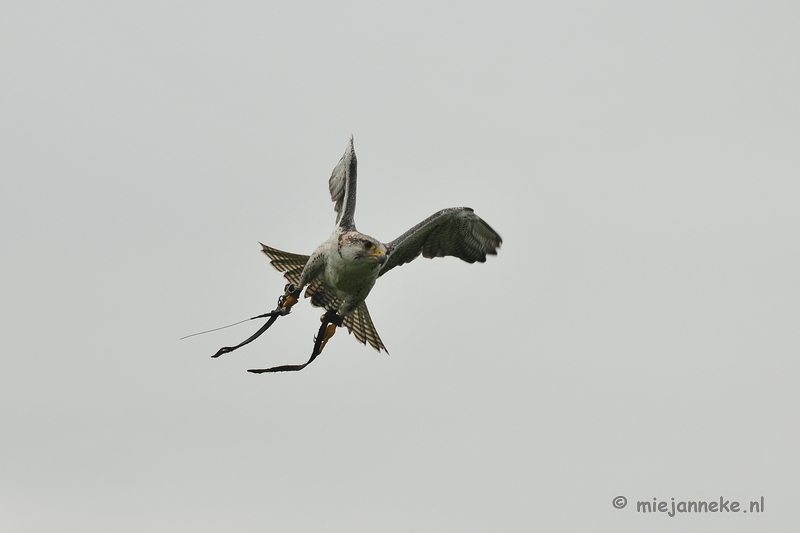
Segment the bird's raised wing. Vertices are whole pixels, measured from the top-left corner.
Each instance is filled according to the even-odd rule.
[[[427,258],[450,256],[457,257],[469,263],[484,262],[487,254],[495,255],[502,242],[501,238],[486,222],[476,215],[472,209],[467,207],[458,207],[441,210],[415,226],[396,239],[385,244],[388,257],[380,272],[381,276],[393,268],[413,260],[421,254]]]
[[[329,180],[329,188],[332,200],[335,204],[335,210],[337,214],[337,224],[344,229],[355,229],[354,217],[356,204],[356,189],[357,161],[353,144],[353,137],[351,136],[348,146],[344,154],[334,169]]]

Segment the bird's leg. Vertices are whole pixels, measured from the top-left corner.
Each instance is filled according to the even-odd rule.
[[[342,325],[343,319],[333,310],[328,310],[321,318],[322,323],[315,339],[314,349],[310,358],[306,363],[298,365],[285,365],[264,369],[249,369],[248,372],[255,373],[271,373],[289,371],[297,371],[301,370],[310,364],[321,352],[327,342],[333,335],[337,327]]]
[[[278,299],[278,308],[282,310],[283,314],[288,314],[291,312],[291,308],[297,303],[301,290],[301,289],[290,283],[285,286],[285,294]]]
[[[322,342],[321,340],[319,352],[321,353],[330,338],[335,334],[337,326],[332,323],[328,324],[324,332]]]
[[[335,334],[337,327],[342,325],[342,319],[334,310],[328,310],[321,318],[322,325],[317,337],[323,336],[319,344],[318,351],[315,341],[315,352],[321,353],[328,341]]]
[[[286,285],[284,294],[278,299],[278,303],[276,309],[270,312],[251,318],[253,319],[269,317],[269,320],[253,335],[241,343],[235,346],[222,348],[211,358],[216,358],[223,354],[233,351],[253,341],[266,331],[277,319],[278,317],[287,315],[291,312],[291,308],[298,300],[301,289],[290,283]]]

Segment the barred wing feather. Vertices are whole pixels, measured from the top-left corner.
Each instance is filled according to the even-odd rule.
[[[284,273],[285,279],[290,283],[299,286],[302,272],[310,256],[290,253],[275,249],[260,243],[262,247],[262,252],[270,258],[271,265],[277,270]]]
[[[350,333],[354,334],[357,340],[363,344],[369,343],[373,348],[379,352],[383,349],[388,355],[388,351],[384,345],[371,319],[366,303],[362,302],[356,309],[344,318],[343,323],[347,328]]]

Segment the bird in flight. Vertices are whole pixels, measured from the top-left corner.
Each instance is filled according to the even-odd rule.
[[[329,189],[337,216],[334,231],[310,256],[285,252],[262,244],[262,251],[269,257],[272,266],[282,273],[288,282],[275,310],[255,318],[269,317],[269,321],[252,336],[237,346],[221,348],[213,357],[218,357],[253,341],[271,326],[278,317],[288,315],[303,289],[313,306],[326,308],[311,357],[306,364],[280,366],[264,369],[249,369],[253,373],[263,373],[302,370],[316,358],[339,327],[343,326],[363,344],[369,343],[374,349],[387,351],[373,324],[365,301],[377,279],[396,267],[412,261],[420,255],[427,258],[454,256],[470,263],[485,262],[487,254],[495,255],[502,242],[501,237],[469,207],[446,208],[435,213],[390,242],[384,243],[357,230],[355,224],[357,160],[351,135],[347,148],[329,178]]]

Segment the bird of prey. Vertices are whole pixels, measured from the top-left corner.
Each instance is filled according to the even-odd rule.
[[[212,357],[217,357],[252,341],[270,326],[278,317],[288,314],[303,290],[313,306],[326,308],[310,361],[301,365],[287,365],[265,369],[250,369],[254,373],[300,370],[313,361],[339,326],[344,326],[363,344],[369,343],[374,349],[387,351],[372,321],[365,301],[378,278],[399,266],[412,261],[420,255],[427,258],[454,256],[470,263],[485,262],[487,254],[495,255],[502,242],[500,235],[468,207],[447,208],[435,213],[387,244],[358,231],[355,224],[357,162],[352,136],[345,151],[329,178],[329,189],[337,216],[334,231],[310,256],[286,252],[261,244],[262,250],[269,258],[272,266],[283,274],[288,283],[275,311],[253,318],[270,317],[270,321],[255,334],[238,346],[222,348]]]

